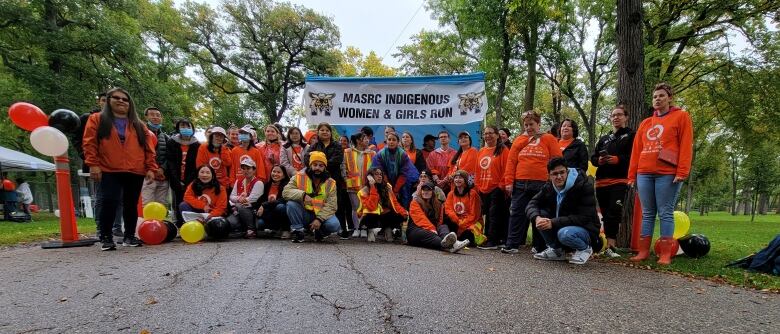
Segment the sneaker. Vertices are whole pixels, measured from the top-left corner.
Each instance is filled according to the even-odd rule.
[[[562,249],[556,249],[549,247],[544,250],[533,255],[535,259],[551,261],[565,261],[566,259],[565,254]]]
[[[534,247],[533,246],[530,250],[531,254],[534,255],[538,254],[540,252]]]
[[[123,239],[123,243],[122,245],[126,247],[139,247],[142,245],[142,241],[135,237],[126,237]]]
[[[589,247],[586,249],[581,251],[577,251],[574,253],[569,261],[569,263],[581,265],[586,263],[590,257],[592,255],[593,251],[591,247]]]
[[[367,241],[370,242],[375,242],[376,240],[376,235],[382,230],[379,228],[372,228],[367,230]]]
[[[391,228],[384,228],[385,241],[389,242],[393,242],[394,238],[393,231]]]
[[[613,248],[614,247],[608,247],[603,253],[604,256],[611,258],[618,258],[622,256],[616,252]]]
[[[246,233],[246,238],[251,239],[257,238],[256,237],[256,232],[253,230],[247,230]]]
[[[324,237],[320,229],[315,229],[314,232],[315,241],[319,242],[323,241]]]
[[[519,253],[519,249],[517,248],[508,247],[504,247],[500,249],[501,253],[510,254],[517,254]]]
[[[447,250],[451,249],[453,246],[457,241],[457,236],[454,232],[450,232],[443,238],[440,244],[442,249]]]
[[[403,235],[402,230],[397,228],[392,230],[393,237],[396,239],[401,239]]]
[[[367,238],[368,233],[368,229],[363,229],[361,230],[360,231],[360,237],[363,238]]]
[[[299,230],[295,230],[297,231],[292,231],[291,236],[292,234],[292,240],[290,240],[294,243],[300,243],[304,242],[304,235],[303,231]]]
[[[449,252],[452,253],[456,253],[463,249],[464,248],[469,245],[470,241],[468,240],[464,240],[462,241],[456,241],[453,246],[453,247],[449,249]]]
[[[121,229],[113,229],[112,232],[113,236],[116,237],[124,237],[124,234]]]
[[[291,232],[289,231],[282,231],[281,234],[280,238],[283,239],[290,239],[291,235]]]
[[[487,250],[495,250],[499,247],[490,241],[488,241],[479,246],[477,246],[478,249]]]
[[[101,240],[101,251],[116,250],[116,245],[112,239],[103,238],[105,239]]]
[[[339,235],[341,240],[349,240],[350,238],[350,232],[347,230],[342,230],[342,231]]]
[[[354,238],[359,238],[361,234],[361,230],[357,229],[355,229],[352,234],[351,237]]]

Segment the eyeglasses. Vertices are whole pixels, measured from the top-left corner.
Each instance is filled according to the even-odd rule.
[[[124,102],[128,102],[130,101],[129,98],[122,97],[116,96],[112,96],[110,97],[111,99],[120,100]]]
[[[495,132],[484,132],[484,135],[494,135],[497,133]]]
[[[622,114],[612,114],[611,113],[610,118],[622,117],[626,115],[624,114],[620,113]]]

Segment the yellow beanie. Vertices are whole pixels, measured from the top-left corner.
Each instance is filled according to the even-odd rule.
[[[309,153],[310,157],[309,165],[310,167],[312,163],[316,161],[320,161],[321,162],[327,166],[327,161],[326,156],[323,152],[317,151],[313,151]]]

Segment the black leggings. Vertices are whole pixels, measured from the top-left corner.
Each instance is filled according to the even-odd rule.
[[[138,215],[137,206],[144,178],[144,176],[125,172],[104,172],[99,185],[102,207],[100,211],[100,231],[103,238],[112,238],[112,227],[116,214],[116,209],[121,199],[123,205],[124,233],[124,238],[133,237],[135,234]]]
[[[364,214],[360,222],[368,228],[400,228],[405,218],[391,210],[390,212],[378,215],[376,214]]]
[[[407,241],[409,245],[414,246],[439,250],[441,249],[441,241],[450,231],[446,224],[442,224],[437,227],[437,232],[433,232],[419,227],[410,222],[407,229]]]
[[[486,213],[485,230],[485,234],[488,238],[488,240],[497,245],[505,242],[507,237],[508,229],[508,209],[507,202],[504,190],[497,188],[490,192],[485,194],[480,194],[482,202],[482,212]]]
[[[622,218],[625,197],[628,185],[622,184],[613,185],[596,188],[596,194],[599,207],[601,211],[605,234],[608,239],[617,239],[619,228]]]

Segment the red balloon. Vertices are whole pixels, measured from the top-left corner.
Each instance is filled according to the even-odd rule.
[[[142,223],[139,227],[138,232],[140,238],[145,244],[152,245],[157,245],[162,243],[165,239],[167,235],[168,231],[167,227],[161,222],[157,220],[147,220]]]
[[[15,125],[27,131],[32,131],[41,126],[48,126],[48,116],[38,107],[32,104],[24,102],[19,102],[9,106],[9,116]]]
[[[672,239],[673,241],[672,253],[672,257],[675,257],[678,252],[679,248],[679,244],[677,240],[676,239]],[[656,241],[654,246],[654,250],[656,255],[660,254],[660,250],[658,241]]]
[[[16,188],[15,184],[10,180],[6,179],[2,181],[2,189],[6,191],[14,191]]]

